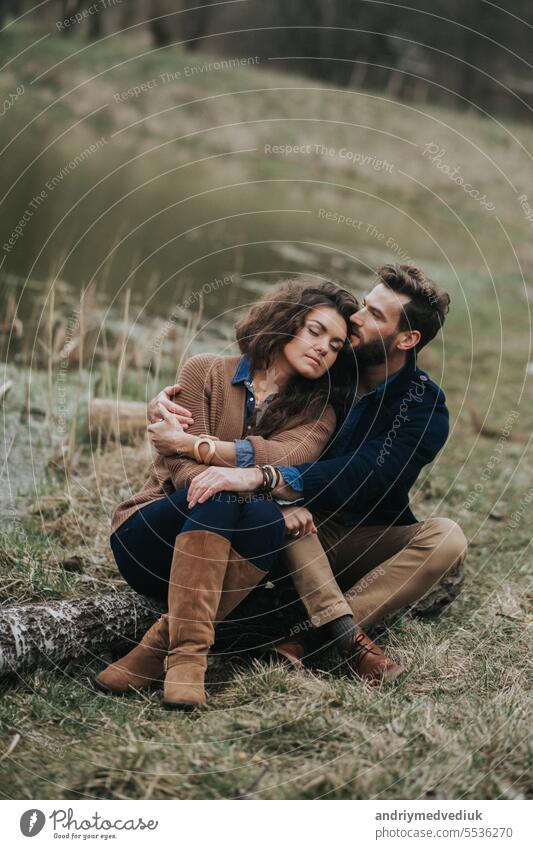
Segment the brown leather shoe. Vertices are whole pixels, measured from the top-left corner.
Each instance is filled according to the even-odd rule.
[[[140,689],[161,684],[164,674],[164,660],[166,656],[168,644],[168,617],[164,614],[145,634],[139,644],[123,657],[108,666],[93,679],[94,685],[103,692],[119,695],[123,695],[134,689]]]
[[[305,659],[310,650],[310,641],[303,635],[280,640],[272,644],[268,649],[268,654],[274,659],[288,664],[294,669],[303,669]]]
[[[358,628],[347,648],[339,652],[345,661],[347,669],[351,675],[369,684],[374,685],[394,680],[403,672],[404,668],[387,657],[362,629]]]

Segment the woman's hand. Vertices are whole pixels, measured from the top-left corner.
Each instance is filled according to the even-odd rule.
[[[158,408],[161,419],[147,426],[149,437],[157,452],[163,456],[169,456],[185,450],[188,443],[194,441],[194,437],[186,433],[175,415],[169,412],[164,405],[160,403]]]
[[[282,507],[287,533],[291,537],[297,538],[310,533],[317,533],[317,529],[314,523],[313,517],[311,513],[307,508],[300,506]]]
[[[172,400],[181,390],[181,386],[177,385],[167,386],[160,392],[148,403],[147,412],[148,418],[151,423],[162,421],[162,417],[159,408],[161,404],[170,413],[177,417],[177,420],[185,430],[195,422],[189,410],[177,404]]]
[[[261,470],[256,468],[236,468],[210,467],[193,478],[187,492],[188,508],[192,509],[195,505],[203,503],[217,493],[223,491],[231,491],[237,494],[255,491],[263,483],[263,476]]]

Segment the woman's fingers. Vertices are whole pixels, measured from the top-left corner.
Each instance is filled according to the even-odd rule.
[[[198,504],[203,503],[217,493],[225,489],[225,481],[219,470],[213,470],[209,469],[202,472],[193,479],[189,487],[187,497],[190,508]]]
[[[174,427],[176,426],[176,421],[175,416],[168,411],[164,404],[160,402],[158,405],[158,408],[163,418],[166,422]]]
[[[191,412],[186,408],[179,405],[169,400],[163,406],[171,413],[176,416],[180,419],[186,419],[190,424],[194,422]]]
[[[159,405],[163,405],[168,412],[177,418],[184,427],[195,422],[194,421],[191,411],[185,407],[172,401],[169,395],[179,392],[179,385],[175,385],[166,388],[159,393],[149,404],[149,412],[151,421],[156,421],[155,417],[160,415],[159,409]]]
[[[201,473],[192,480],[188,490],[187,497],[189,508],[193,507],[198,503],[203,503],[203,498],[210,485],[210,472],[206,471]]]
[[[204,486],[197,489],[194,494],[188,497],[188,503],[189,509],[191,509],[198,504],[203,503],[211,497],[211,488],[208,486]]]
[[[173,384],[175,385],[171,385],[164,388],[163,391],[167,396],[171,397],[181,391],[181,386],[178,384]]]

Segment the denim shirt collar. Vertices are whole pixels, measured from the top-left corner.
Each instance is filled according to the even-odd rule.
[[[241,357],[231,383],[234,385],[241,383],[249,384],[252,377],[250,363],[248,356],[245,354]]]

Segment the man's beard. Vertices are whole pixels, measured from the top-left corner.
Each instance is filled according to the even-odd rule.
[[[396,338],[397,333],[392,333],[387,336],[361,344],[353,349],[356,356],[357,362],[360,367],[366,367],[380,365],[384,364],[392,351],[394,342]]]

